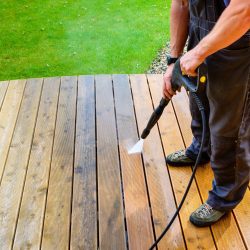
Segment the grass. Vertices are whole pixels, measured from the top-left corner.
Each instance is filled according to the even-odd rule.
[[[144,1],[140,0],[94,0],[90,1],[84,0],[61,0],[27,1],[9,0],[0,2],[0,14],[1,18],[0,27],[0,80],[65,75],[114,73],[144,73],[147,69],[156,55],[157,51],[163,47],[169,36],[168,20],[169,16],[169,1],[157,0]]]

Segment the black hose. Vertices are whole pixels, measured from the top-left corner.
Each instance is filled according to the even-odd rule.
[[[202,127],[203,125],[202,136],[201,145],[199,151],[193,170],[191,177],[185,192],[181,201],[175,213],[168,224],[164,230],[149,249],[149,250],[153,250],[164,236],[169,229],[173,223],[175,219],[178,215],[186,198],[192,184],[198,165],[200,161],[204,145],[206,132],[206,120],[204,108],[200,100],[197,95],[197,94],[192,92],[191,94],[194,98],[201,114],[202,120]]]

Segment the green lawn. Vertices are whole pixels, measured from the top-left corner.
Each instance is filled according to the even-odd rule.
[[[111,0],[107,1],[95,0],[55,0],[31,1],[9,0],[0,2],[0,14],[1,18],[0,25],[0,80],[23,78],[68,75],[112,73],[144,73],[156,55],[157,51],[164,46],[169,36],[169,0],[165,1],[161,0]]]

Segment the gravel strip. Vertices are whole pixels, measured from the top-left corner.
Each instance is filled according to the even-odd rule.
[[[149,71],[148,69],[146,73],[151,74],[160,74],[165,73],[165,72],[167,68],[167,61],[166,57],[169,52],[170,48],[170,46],[169,41],[164,48],[157,53],[157,57],[154,60],[150,66]]]
[[[166,46],[157,53],[157,55],[156,59],[154,59],[148,70],[147,69],[146,73],[151,74],[160,74],[165,73],[165,72],[167,68],[167,54],[171,53],[170,52],[170,44],[171,43],[167,42]],[[184,49],[184,54],[187,50],[187,43]]]

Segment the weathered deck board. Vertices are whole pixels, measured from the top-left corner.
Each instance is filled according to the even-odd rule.
[[[148,248],[163,229],[172,216],[184,193],[192,171],[190,167],[177,168],[166,166],[164,157],[169,153],[186,146],[191,142],[190,117],[188,106],[188,97],[185,91],[180,92],[167,107],[158,124],[154,128],[144,143],[144,151],[142,155],[129,155],[128,150],[138,139],[138,132],[141,133],[151,114],[153,106],[157,106],[161,97],[162,75],[100,75],[94,76],[64,77],[0,82],[0,250],[13,249],[120,249],[144,250]],[[231,213],[210,228],[195,228],[189,221],[189,214],[206,200],[213,176],[209,163],[198,169],[195,180],[181,212],[170,230],[160,243],[157,249],[250,249],[250,190],[248,189],[242,203]]]
[[[123,184],[124,190],[124,195],[126,218],[128,233],[128,244],[131,249],[145,249],[150,245],[153,240],[153,231],[150,210],[147,193],[147,189],[145,179],[141,157],[140,155],[134,155],[132,156],[128,155],[128,147],[132,145],[138,140],[138,135],[136,126],[135,117],[128,76],[124,75],[114,75],[113,78],[115,102],[118,134]],[[138,237],[141,233],[145,237]]]
[[[71,241],[71,249],[97,249],[97,196],[96,189],[97,191],[96,172],[96,146],[95,123],[95,93],[94,76],[84,76],[78,78],[77,112],[76,127],[75,150],[74,176],[73,197],[72,218]]]

